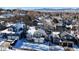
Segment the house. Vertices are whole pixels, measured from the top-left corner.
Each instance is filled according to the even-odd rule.
[[[61,31],[59,32],[64,31],[63,23],[61,22],[62,23],[57,23],[56,26],[56,31]]]
[[[50,35],[50,36],[49,40],[54,44],[59,44],[60,42],[61,41],[59,36],[60,32],[52,32]]]
[[[0,23],[0,30],[2,30],[6,29],[6,26]]]
[[[74,42],[70,41],[64,41],[62,42],[61,42],[60,46],[67,47],[74,47]]]
[[[26,28],[25,30],[26,27],[24,23],[22,22],[18,22],[16,23],[15,23],[12,27],[16,34],[20,36],[20,38],[25,38],[26,36]]]
[[[72,30],[73,25],[66,25],[66,28],[71,28]]]
[[[8,29],[11,29],[9,28],[7,29],[6,29],[2,31],[0,31],[0,33],[4,36],[1,38],[11,39],[15,40],[16,38],[19,39],[19,35],[16,35],[16,33]]]
[[[38,38],[34,37],[33,36],[33,41],[36,43],[44,43],[45,38],[43,37]]]
[[[69,34],[67,31],[64,31],[60,33],[60,36],[61,38],[66,35]]]
[[[35,31],[36,31],[36,30],[35,26],[30,26],[27,32],[29,34],[33,36]]]
[[[36,43],[43,43],[45,38],[47,35],[43,29],[37,29],[36,31],[35,27],[30,27],[30,29],[26,32],[28,32],[27,36],[27,40],[32,40]]]
[[[28,26],[27,35],[27,40],[30,40],[31,41],[33,37],[34,33],[36,30],[35,26]]]
[[[34,37],[43,37],[41,36],[46,37],[47,35],[45,31],[46,30],[41,29],[39,29],[34,32]]]
[[[13,25],[10,26],[15,27],[16,31],[16,32],[20,32],[19,31],[24,29],[25,28],[25,24],[23,22],[19,22],[18,20],[18,22],[13,24]]]
[[[8,28],[4,30],[0,31],[0,33],[4,35],[4,37],[5,35],[7,39],[13,39],[13,40],[17,39],[22,38],[23,35],[26,35],[22,33],[24,32],[24,25],[25,27],[24,23],[19,22],[21,23],[17,22],[19,23],[10,24],[7,26]]]

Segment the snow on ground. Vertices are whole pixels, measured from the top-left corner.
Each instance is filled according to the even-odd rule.
[[[39,51],[42,50],[48,51],[49,47],[49,46],[42,44],[38,44],[30,43],[26,41],[25,42],[22,40],[18,40],[18,41],[14,47],[17,48],[27,48],[25,49],[29,48],[27,49],[39,50]]]
[[[3,41],[1,41],[0,44],[1,45],[5,42]]]
[[[18,40],[18,41],[14,47],[15,48],[21,49],[19,48],[30,49],[40,51],[49,51],[50,48],[49,45],[41,44],[36,43],[32,43],[22,40]],[[54,45],[52,45],[51,48],[52,51],[64,51],[64,48],[60,46]]]
[[[64,48],[62,46],[54,45],[50,47],[50,50],[55,51],[64,51]]]
[[[23,43],[23,47],[22,45],[21,48],[28,48],[28,47],[34,50],[38,50],[43,51],[41,50],[48,51],[49,50],[49,46],[43,44],[39,44],[27,43]]]

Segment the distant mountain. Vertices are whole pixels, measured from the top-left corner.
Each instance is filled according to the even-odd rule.
[[[29,9],[32,10],[79,10],[79,8],[77,7],[69,7],[71,8],[67,7],[0,7],[3,9],[18,9],[29,10]]]
[[[42,8],[40,9],[33,9],[36,11],[49,12],[71,12],[76,11],[74,12],[79,12],[79,8]]]
[[[41,8],[39,9],[33,9],[36,10],[79,10],[79,8]]]
[[[13,10],[13,9],[26,10],[30,10],[37,11],[41,11],[46,12],[44,11],[48,12],[47,11],[49,12],[56,11],[67,11],[65,12],[70,11],[68,12],[72,11],[76,11],[79,12],[79,8],[74,7],[70,8],[64,7],[2,7],[2,9],[7,10],[8,9]]]

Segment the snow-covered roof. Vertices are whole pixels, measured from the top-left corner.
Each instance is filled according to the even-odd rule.
[[[16,15],[10,14],[2,14],[1,16],[0,14],[0,18],[5,18],[14,17]]]
[[[8,22],[10,23],[6,23],[6,27],[9,27],[13,25],[14,27],[15,25],[15,24]]]
[[[24,16],[25,14],[20,13],[19,15]]]
[[[59,32],[52,32],[53,35],[57,35],[61,33]]]
[[[3,13],[7,11],[2,10],[1,12]]]
[[[10,31],[8,29],[4,29],[6,30],[0,31],[0,33],[12,34],[16,34],[14,33],[16,32]]]
[[[37,36],[38,34],[38,36],[42,35],[46,36],[47,35],[45,31],[43,29],[39,29],[35,31],[34,35]]]
[[[6,25],[7,27],[14,26],[18,31],[20,28],[24,28],[25,24],[23,23],[17,22],[19,23],[7,23]]]
[[[1,41],[0,44],[1,45],[5,42],[3,41]]]
[[[16,23],[15,27],[18,29],[25,27],[24,26],[24,24],[22,23]]]
[[[0,21],[0,24],[4,23],[4,21]]]
[[[7,18],[5,16],[1,15],[0,14],[0,18]]]
[[[43,25],[43,23],[36,23],[39,25]]]
[[[29,27],[29,30],[27,31],[29,34],[33,35],[36,30],[34,26],[33,27]]]
[[[72,25],[66,25],[67,28],[72,28],[74,26]]]
[[[61,17],[57,17],[53,16],[55,17],[54,18],[63,20],[62,19]]]

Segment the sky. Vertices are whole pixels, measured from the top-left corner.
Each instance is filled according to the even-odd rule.
[[[79,0],[0,0],[0,7],[79,7]]]
[[[33,9],[36,8],[34,9],[45,8],[55,8],[53,9],[58,8],[56,9],[65,8],[79,8],[79,2],[76,0],[0,0],[0,8],[11,9],[19,8],[20,9],[26,9],[24,10],[29,9]]]

